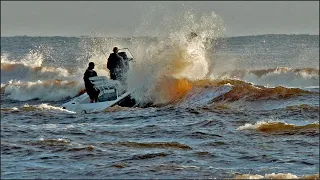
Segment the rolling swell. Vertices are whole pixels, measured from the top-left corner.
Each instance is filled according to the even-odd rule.
[[[221,96],[214,101],[232,101],[243,100],[252,101],[259,100],[280,99],[286,99],[302,95],[314,94],[318,95],[320,93],[318,92],[314,92],[297,88],[290,88],[279,86],[273,88],[269,88],[262,86],[253,85],[253,84],[238,80],[223,80],[216,83],[220,84],[224,84],[229,83],[233,86],[231,91],[227,93],[223,96]]]
[[[314,76],[319,75],[319,69],[313,68],[294,68],[282,67],[278,67],[276,68],[265,69],[253,70],[235,70],[221,73],[220,77],[231,77],[243,79],[246,75],[251,74],[255,75],[259,78],[261,78],[264,76],[270,75],[273,74],[278,76],[278,78],[286,74],[291,75],[296,75],[309,77],[307,76]],[[289,74],[289,73],[293,73],[294,74]]]
[[[152,142],[148,143],[130,142],[120,142],[116,143],[103,143],[103,145],[113,145],[129,147],[134,148],[150,148],[167,149],[176,149],[187,150],[191,150],[192,148],[187,145],[178,143],[176,142]]]
[[[166,78],[165,82],[162,86],[158,86],[157,91],[153,94],[158,97],[146,103],[141,107],[156,106],[158,107],[163,106],[179,104],[183,100],[188,102],[188,98],[196,98],[193,96],[198,96],[199,102],[202,99],[206,98],[206,103],[202,102],[204,105],[213,101],[217,102],[222,101],[234,101],[243,100],[250,101],[263,100],[286,99],[304,95],[319,95],[319,92],[310,91],[297,88],[290,88],[279,86],[273,88],[269,88],[262,86],[255,85],[239,80],[232,79],[220,80],[201,80],[193,81],[185,79],[171,78]],[[47,80],[48,81],[28,82],[12,82],[0,88],[2,92],[8,99],[22,101],[36,100],[45,101],[60,101],[75,97],[85,93],[85,90],[82,84],[75,81]],[[215,92],[218,87],[231,84],[232,88],[228,93],[222,94],[217,97],[209,94]]]
[[[235,70],[224,72],[217,76],[217,78],[228,79],[236,79],[244,81],[253,83],[259,85],[273,87],[279,86],[290,87],[308,87],[312,86],[319,87],[319,68],[298,68],[280,67],[275,68],[266,69],[250,70]]]
[[[201,89],[206,89],[212,87],[219,87],[225,85],[231,85],[232,87],[231,91],[228,92],[219,96],[214,99],[215,102],[220,101],[235,101],[239,100],[254,101],[258,100],[281,99],[286,99],[298,96],[305,95],[314,94],[318,96],[319,92],[310,91],[297,88],[290,88],[279,86],[272,88],[257,85],[239,80],[232,79],[220,80],[214,80],[206,79],[193,81],[185,79],[178,79],[170,78],[169,83],[166,83],[166,86],[162,86],[157,88],[162,96],[163,100],[169,102],[165,104],[174,104],[181,101],[182,99],[186,97],[187,93],[198,94],[203,91],[195,91],[196,88]],[[201,96],[205,97],[205,94],[201,94]],[[210,98],[206,101],[210,102]],[[213,92],[216,89],[212,89]]]
[[[194,80],[192,81],[184,78],[182,79],[174,78],[165,78],[163,85],[158,87],[158,94],[161,100],[167,103],[161,104],[163,105],[174,104],[179,103],[189,93],[194,94],[192,95],[198,94],[204,89],[215,87],[219,87],[225,85],[231,85],[232,89],[228,93],[222,94],[214,99],[215,102],[220,101],[235,101],[240,100],[253,101],[260,100],[281,99],[285,99],[292,98],[297,96],[313,94],[315,95],[319,95],[319,92],[310,91],[297,88],[291,88],[279,86],[272,88],[256,85],[243,81],[234,79],[216,80],[207,79],[199,80]],[[197,88],[202,90],[200,91],[196,91]],[[201,96],[205,97],[205,94],[201,94]],[[210,98],[206,101],[210,102]],[[216,89],[212,89],[213,92]]]
[[[289,132],[289,133],[298,134],[305,134],[309,132],[314,132],[315,134],[319,134],[319,123],[315,123],[298,126],[298,125],[283,123],[285,122],[276,122],[268,121],[270,122],[260,121],[255,124],[251,124],[249,123],[239,127],[238,130],[251,130],[249,129],[255,130],[266,133],[276,133],[285,134]]]
[[[231,85],[232,89],[227,93],[221,95],[211,100],[218,101],[234,101],[241,100],[252,101],[261,100],[282,99],[286,99],[295,97],[303,95],[317,95],[320,93],[312,91],[305,90],[298,88],[291,88],[279,86],[272,88],[256,85],[244,81],[232,79],[220,80],[212,80],[208,79],[192,81],[184,78],[181,79],[169,77],[171,78],[165,78],[164,83],[156,88],[157,92],[154,93],[157,95],[157,99],[154,99],[153,104],[159,106],[165,106],[171,104],[179,104],[183,98],[189,98],[185,96],[189,93],[189,96],[198,94],[203,97],[206,97],[206,93],[204,94],[200,94],[205,89],[215,91],[214,87],[215,88],[225,85]],[[209,98],[206,102],[210,102]],[[195,89],[201,89],[200,91]]]

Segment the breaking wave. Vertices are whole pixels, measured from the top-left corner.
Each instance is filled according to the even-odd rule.
[[[250,101],[276,99],[286,99],[302,95],[315,94],[320,94],[317,92],[310,91],[297,88],[291,88],[281,87],[269,88],[261,86],[256,86],[250,83],[238,80],[212,80],[208,79],[204,80],[189,80],[185,78],[177,78],[164,76],[154,88],[146,99],[141,100],[139,105],[151,104],[158,106],[173,104],[194,104],[204,105],[213,101],[234,101],[243,100]],[[83,82],[60,80],[51,80],[43,81],[39,80],[35,82],[9,81],[9,83],[1,87],[1,91],[5,96],[6,99],[21,101],[37,100],[44,101],[61,101],[72,98],[85,93]],[[138,98],[146,97],[146,95]]]
[[[319,123],[314,123],[300,126],[292,124],[288,124],[283,122],[271,121],[260,121],[255,124],[252,124],[248,123],[243,126],[241,126],[236,130],[255,130],[268,133],[279,132],[291,132],[298,133],[308,131],[310,130],[319,131]]]
[[[36,54],[28,55],[20,60],[8,59],[6,54],[1,56],[1,83],[8,83],[9,81],[16,80],[28,82],[28,81],[47,80],[57,79],[70,80],[79,80],[79,73],[80,73],[78,68],[68,69],[60,67],[46,66],[42,64],[43,60],[43,56],[37,52]]]
[[[232,90],[223,96],[216,100],[234,101],[238,100],[242,100],[253,101],[258,100],[279,99],[285,99],[308,94],[319,94],[319,92],[315,92],[298,88],[290,88],[279,86],[272,88],[268,88],[263,86],[253,85],[253,84],[238,80],[222,80],[217,82],[219,83],[217,84],[224,84],[228,83],[232,85],[234,85],[233,86]]]
[[[155,29],[156,33],[163,36],[162,32],[168,34],[167,38],[158,39],[144,46],[137,42],[138,47],[135,54],[138,54],[138,61],[133,64],[127,80],[128,88],[137,90],[131,95],[140,103],[145,103],[154,102],[154,104],[164,104],[178,101],[180,99],[191,90],[192,86],[190,82],[202,79],[209,75],[210,60],[207,57],[207,52],[212,49],[216,39],[223,36],[224,30],[223,20],[213,12],[209,15],[195,16],[196,15],[188,10],[178,18],[169,18],[170,21],[164,17],[162,24],[169,31],[165,32]],[[190,37],[193,32],[194,36]]]
[[[268,69],[252,70],[235,70],[221,73],[217,78],[226,79],[237,79],[252,83],[257,85],[261,85],[269,87],[283,86],[288,87],[319,87],[319,69],[311,68],[296,68],[280,67]]]
[[[55,80],[41,81],[39,80],[35,82],[29,82],[11,81],[6,85],[2,88],[7,99],[21,101],[37,100],[44,101],[60,101],[74,97],[80,94],[83,88],[83,84],[74,81],[68,82],[70,81]]]

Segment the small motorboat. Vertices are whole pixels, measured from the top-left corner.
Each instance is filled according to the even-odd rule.
[[[62,105],[62,108],[65,109],[79,113],[99,112],[109,107],[111,107],[117,104],[119,104],[122,106],[128,106],[130,107],[135,105],[134,100],[130,98],[131,91],[126,92],[124,88],[119,81],[117,81],[109,79],[105,76],[95,76],[97,77],[92,77],[88,79],[94,84],[94,88],[95,88],[100,91],[99,95],[98,96],[98,102],[92,103],[90,103],[90,99],[87,93],[85,93],[81,95]]]
[[[135,105],[135,100],[130,97],[131,91],[127,91],[124,85],[122,85],[119,81],[110,79],[105,76],[96,76],[88,79],[93,84],[95,89],[100,91],[98,98],[98,102],[90,103],[90,99],[88,94],[86,93],[83,94],[60,106],[64,109],[78,113],[83,113],[98,112],[104,110],[117,104],[121,106],[131,107]],[[121,52],[119,51],[119,55],[123,57],[129,69],[129,61],[133,61],[133,56],[128,48],[123,48]]]

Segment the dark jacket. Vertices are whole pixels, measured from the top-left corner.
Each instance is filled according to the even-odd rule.
[[[115,53],[111,53],[109,56],[107,64],[107,68],[111,71],[113,72],[116,70],[114,69],[119,69],[119,70],[123,68],[124,68],[125,64],[124,63],[124,59],[122,57]]]
[[[92,77],[97,76],[97,75],[96,71],[88,69],[87,69],[84,74],[84,77],[83,77],[85,84],[86,89],[93,89],[93,85],[90,81],[89,78]]]

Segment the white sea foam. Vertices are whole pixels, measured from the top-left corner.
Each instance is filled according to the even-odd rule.
[[[66,110],[66,109],[61,108],[63,107],[58,107],[51,105],[50,105],[46,103],[43,103],[39,105],[34,105],[32,106],[28,104],[23,105],[23,108],[33,108],[39,110],[43,110],[57,112],[65,112],[74,114],[76,112]]]
[[[263,125],[265,125],[273,123],[283,123],[275,120],[267,120],[265,121],[259,121],[254,124],[248,123],[247,123],[244,125],[237,128],[237,130],[253,130],[258,128]]]
[[[35,68],[36,67],[41,67],[41,66],[43,62],[43,54],[35,50],[30,50],[30,51],[24,58],[17,60],[19,59],[13,60],[8,58],[8,54],[1,54],[1,64],[22,64],[22,65]]]
[[[66,110],[66,109],[61,108],[63,107],[58,107],[50,105],[46,103],[42,103],[44,104],[41,104],[37,106],[36,107],[42,110],[48,110],[61,111],[70,113],[74,113],[76,112]]]
[[[162,102],[162,100],[156,99],[160,97],[157,93],[160,91],[156,88],[163,88],[157,86],[164,76],[179,78],[186,78],[192,80],[198,80],[207,77],[209,70],[209,62],[205,55],[208,47],[207,38],[216,38],[222,35],[224,31],[224,27],[221,19],[214,13],[207,15],[197,16],[191,12],[188,11],[175,18],[164,17],[162,24],[168,31],[163,33],[169,34],[169,37],[162,39],[160,38],[156,41],[149,43],[145,46],[141,46],[139,42],[135,43],[138,47],[134,48],[138,59],[133,65],[128,75],[128,88],[137,90],[131,95],[139,102],[153,102],[157,101]],[[191,32],[195,32],[198,36],[190,40],[188,36]],[[155,34],[161,34],[160,31]]]
[[[252,73],[246,73],[242,79],[248,82],[250,82],[257,85],[263,85],[269,87],[283,86],[286,87],[300,87],[315,86],[319,86],[319,75],[317,74],[302,73],[298,72],[288,71],[285,72],[281,71],[276,71],[265,74],[260,77]]]
[[[60,101],[69,98],[75,97],[83,87],[83,84],[79,83],[71,83],[67,81],[48,81],[44,82],[39,80],[40,81],[32,82],[26,82],[28,83],[17,81],[10,81],[8,85],[6,86],[5,91],[6,98],[13,100],[22,101],[26,101],[35,99],[39,99],[41,101]]]

